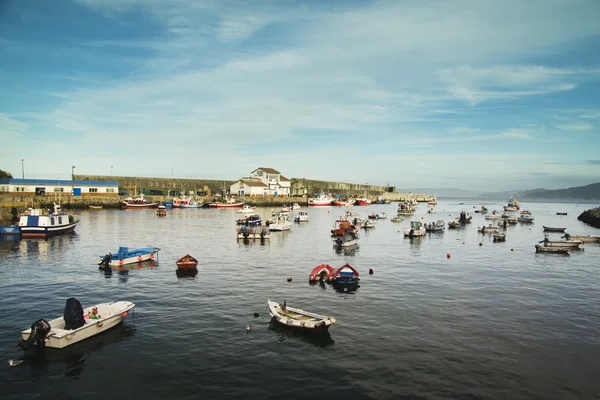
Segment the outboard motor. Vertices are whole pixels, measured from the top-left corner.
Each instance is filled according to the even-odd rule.
[[[45,346],[45,339],[51,329],[50,325],[45,319],[40,319],[31,325],[31,334],[27,340],[23,340],[17,345],[24,350],[26,350],[34,344],[36,344],[41,347]]]

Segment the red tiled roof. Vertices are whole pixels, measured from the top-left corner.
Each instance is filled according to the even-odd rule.
[[[261,181],[259,180],[253,180],[247,179],[242,181],[249,186],[258,187],[266,187],[268,186]]]
[[[280,175],[280,181],[290,181],[290,180],[282,175]]]
[[[258,170],[261,170],[267,173],[274,174],[281,174],[280,172],[272,168],[271,168],[260,167],[255,170],[251,172],[254,172]]]

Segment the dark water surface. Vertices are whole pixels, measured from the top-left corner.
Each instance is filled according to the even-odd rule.
[[[426,214],[427,207],[422,203],[415,218],[452,220],[463,207],[474,216],[472,225],[463,230],[430,235],[421,239],[404,239],[401,231],[409,224],[380,220],[372,231],[362,232],[358,249],[338,252],[333,248],[329,232],[341,208],[309,208],[310,223],[294,226],[291,232],[273,232],[271,242],[243,244],[235,239],[235,210],[173,209],[166,218],[158,218],[152,210],[104,210],[81,212],[82,220],[74,234],[52,238],[0,242],[0,382],[2,399],[60,398],[157,399],[269,398],[412,399],[597,399],[600,392],[600,246],[591,243],[569,256],[534,254],[534,244],[543,239],[542,225],[566,226],[571,234],[599,234],[596,230],[575,220],[581,211],[594,205],[547,203],[523,204],[535,217],[534,223],[508,226],[506,243],[492,243],[492,236],[478,234],[476,228],[484,223],[483,216],[473,213],[473,203],[450,201],[438,204],[438,214]],[[24,354],[17,346],[20,331],[42,317],[50,320],[62,314],[66,298],[77,297],[84,306],[112,300],[131,300],[137,304],[135,313],[116,329],[62,350],[47,349],[45,354]],[[338,322],[328,335],[314,337],[271,327],[268,322],[267,298],[336,318]],[[132,267],[107,275],[97,269],[97,257],[120,247],[160,246],[158,263]],[[336,267],[348,262],[361,272],[361,286],[354,292],[340,292],[328,285],[309,285],[307,279],[312,268],[324,262]],[[200,260],[199,273],[193,278],[177,278],[175,261],[188,252]],[[395,214],[396,204],[353,208],[364,217],[375,210]],[[25,359],[18,367],[8,367],[8,359]],[[501,211],[501,201],[487,207]],[[271,209],[262,209],[263,218],[270,215]],[[569,212],[567,216],[556,216],[557,211]]]

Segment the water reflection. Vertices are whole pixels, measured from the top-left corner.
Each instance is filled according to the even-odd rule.
[[[338,255],[351,256],[355,256],[359,251],[359,247],[358,245],[354,245],[348,247],[334,246],[335,253]]]
[[[349,284],[333,282],[332,285],[335,290],[336,291],[342,293],[355,293],[360,286],[359,283],[353,283]]]
[[[270,243],[270,240],[262,239],[250,239],[244,238],[246,239],[237,239],[237,240],[239,247],[251,247],[255,245],[265,246],[266,244]]]
[[[325,282],[323,281],[309,281],[309,285],[312,286],[316,286],[318,283],[319,287],[323,290],[326,290],[327,286]]]
[[[33,258],[37,260],[47,261],[51,260],[56,261],[60,259],[59,255],[73,242],[73,238],[77,236],[76,232],[72,232],[45,238],[25,238],[20,240],[18,249],[24,259],[29,258]]]
[[[86,365],[87,358],[94,352],[108,345],[114,344],[132,337],[135,333],[135,327],[125,325],[122,323],[109,330],[75,344],[62,349],[31,347],[23,353],[24,365],[30,365],[33,374],[37,375],[44,370],[50,367],[51,363],[67,363],[67,368],[64,375],[68,378],[79,378]],[[42,372],[41,377],[46,376]]]
[[[179,269],[179,267],[176,271],[176,276],[179,278],[194,278],[198,274],[198,270],[196,268],[190,269],[192,268],[184,269]]]
[[[299,340],[305,343],[311,344],[318,347],[326,347],[334,345],[334,341],[328,331],[322,332],[305,332],[296,330],[292,328],[284,327],[276,323],[271,321],[268,329],[276,334],[280,342],[287,340]]]

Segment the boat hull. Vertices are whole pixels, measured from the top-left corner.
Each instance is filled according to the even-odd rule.
[[[535,247],[536,249],[536,253],[544,253],[565,254],[569,255],[569,249],[571,249],[572,248],[564,247],[550,247],[537,245]]]
[[[209,207],[218,208],[238,208],[243,207],[244,203],[242,202],[238,203],[213,203],[209,204]]]
[[[308,202],[308,206],[331,206],[331,200],[317,200],[309,199]]]
[[[594,243],[595,242],[600,242],[600,236],[571,236],[571,239],[574,240],[580,241],[585,243],[586,242]]]
[[[134,302],[120,301],[121,302],[104,303],[110,307],[110,311],[104,311],[102,303],[93,307],[99,307],[100,315],[107,315],[97,320],[93,319],[86,319],[85,323],[82,327],[71,330],[58,329],[58,325],[64,327],[64,319],[60,317],[49,322],[51,329],[45,340],[45,347],[61,349],[89,338],[112,328],[121,323],[129,311],[135,307]],[[21,332],[21,336],[23,340],[27,340],[31,333],[31,328]],[[89,307],[84,310],[85,315],[93,308]]]
[[[63,234],[66,233],[73,232],[76,226],[79,221],[78,221],[62,226],[21,226],[20,228],[22,237],[45,237]]]
[[[549,232],[561,232],[561,233],[565,231],[566,230],[566,226],[565,228],[561,228],[553,227],[542,226],[544,231]]]
[[[327,331],[329,327],[336,322],[335,318],[329,317],[307,312],[296,308],[287,307],[285,311],[281,309],[280,305],[269,300],[268,301],[270,312],[271,320],[276,323],[282,326],[300,331],[311,332],[323,332]],[[303,319],[295,319],[294,316],[303,317]]]
[[[157,208],[159,204],[157,203],[138,204],[130,203],[121,203],[121,208],[124,209],[150,209]]]
[[[574,240],[570,241],[548,241],[544,242],[544,247],[549,247],[578,248],[581,244],[582,246],[583,242],[578,240]]]

